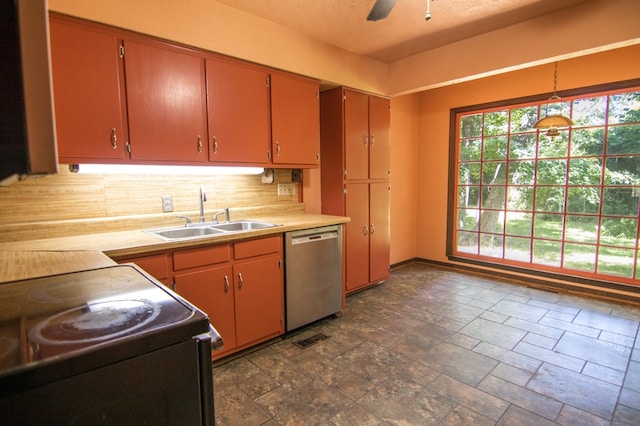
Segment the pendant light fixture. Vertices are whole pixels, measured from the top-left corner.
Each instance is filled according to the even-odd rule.
[[[545,117],[536,122],[533,127],[542,130],[546,130],[546,135],[551,138],[555,137],[560,135],[559,129],[567,128],[573,125],[573,121],[568,117],[562,115],[562,109],[561,98],[556,94],[557,87],[558,65],[556,61],[554,72],[554,79],[553,94],[547,101],[545,112]],[[559,112],[550,114],[549,111],[549,104],[560,103],[560,108]]]

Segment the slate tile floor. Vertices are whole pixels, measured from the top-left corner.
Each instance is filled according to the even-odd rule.
[[[640,425],[640,340],[638,336],[640,307],[561,293],[555,293],[413,262],[393,272],[387,282],[349,297],[342,317],[316,323],[291,336],[214,368],[216,424],[221,425],[606,425]],[[293,343],[321,332],[330,337],[303,349]]]

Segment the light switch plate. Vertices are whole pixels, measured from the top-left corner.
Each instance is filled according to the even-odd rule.
[[[170,195],[166,196],[162,196],[162,211],[165,212],[173,212],[173,204],[172,197],[173,196]]]

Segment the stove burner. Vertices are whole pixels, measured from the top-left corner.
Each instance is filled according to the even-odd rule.
[[[75,344],[83,344],[111,339],[125,335],[150,323],[158,316],[162,307],[158,304],[142,299],[138,300],[130,299],[92,303],[65,311],[44,320],[35,325],[29,332],[29,337],[32,342],[40,344],[56,345]]]

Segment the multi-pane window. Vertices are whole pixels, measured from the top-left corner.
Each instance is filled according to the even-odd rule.
[[[640,267],[638,239],[640,184],[640,87],[618,91],[563,99],[562,110],[573,118],[574,126],[560,131],[560,136],[551,138],[532,127],[547,107],[546,102],[532,103],[482,110],[456,113],[455,165],[456,175],[455,225],[451,226],[452,254],[459,258],[468,258],[623,283],[640,284]]]

